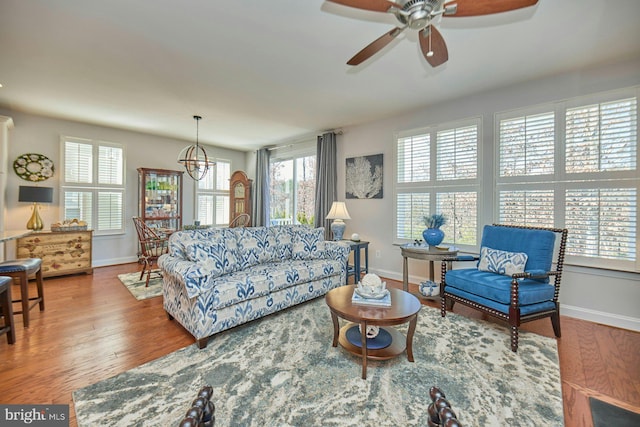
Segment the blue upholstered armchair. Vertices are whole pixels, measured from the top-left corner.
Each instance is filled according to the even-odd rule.
[[[441,313],[444,318],[447,309],[451,309],[456,301],[508,322],[511,330],[511,349],[516,353],[518,346],[518,328],[522,323],[550,316],[556,338],[561,336],[558,299],[568,231],[562,229],[504,225],[485,225],[482,236],[480,256],[463,256],[445,259],[442,263],[441,303]],[[447,271],[447,264],[452,261],[476,261],[476,268],[456,269]],[[554,250],[558,238],[559,242],[554,260]]]

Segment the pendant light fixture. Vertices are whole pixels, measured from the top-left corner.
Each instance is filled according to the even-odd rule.
[[[180,153],[178,157],[178,163],[184,166],[186,171],[194,180],[198,181],[204,178],[210,167],[214,166],[216,163],[208,158],[207,154],[204,148],[199,145],[199,122],[202,118],[201,116],[195,115],[193,117],[196,122],[196,144],[184,148]]]

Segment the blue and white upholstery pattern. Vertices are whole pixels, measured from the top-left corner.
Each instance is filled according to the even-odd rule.
[[[524,272],[528,257],[527,253],[519,252],[512,252],[489,248],[490,247],[482,247],[481,249],[478,269],[482,271],[486,271],[499,274],[511,276],[511,275]]]
[[[324,242],[324,230],[297,225],[292,226],[252,227],[206,230],[193,230],[177,232],[170,237],[170,252],[157,260],[164,277],[163,293],[165,310],[178,321],[198,340],[288,307],[323,295],[331,289],[346,283],[346,264],[350,249],[349,245],[341,242]]]

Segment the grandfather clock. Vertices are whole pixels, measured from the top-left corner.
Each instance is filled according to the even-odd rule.
[[[246,175],[243,171],[236,171],[231,175],[230,182],[230,214],[229,219],[230,223],[230,227],[234,227],[252,224],[252,205],[251,192],[252,180],[248,179]]]

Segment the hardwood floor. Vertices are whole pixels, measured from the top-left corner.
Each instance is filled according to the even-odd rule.
[[[138,263],[93,269],[94,275],[79,275],[45,279],[46,311],[31,310],[31,327],[24,330],[21,315],[15,315],[17,343],[9,346],[5,337],[0,337],[0,353],[2,360],[0,371],[0,404],[70,404],[70,426],[76,426],[72,397],[72,391],[138,366],[193,343],[193,338],[176,323],[168,320],[162,306],[162,297],[137,302],[117,278],[118,274],[140,270]],[[562,337],[558,344],[566,426],[592,426],[588,397],[593,396],[640,413],[640,333],[618,329],[562,316]],[[552,337],[551,323],[547,318],[524,325],[524,329]],[[477,312],[456,305],[455,311],[471,317],[480,317]],[[401,283],[386,279],[389,286],[402,287]],[[12,289],[15,298],[20,288],[15,285]],[[438,307],[434,302],[426,302],[429,306]]]

